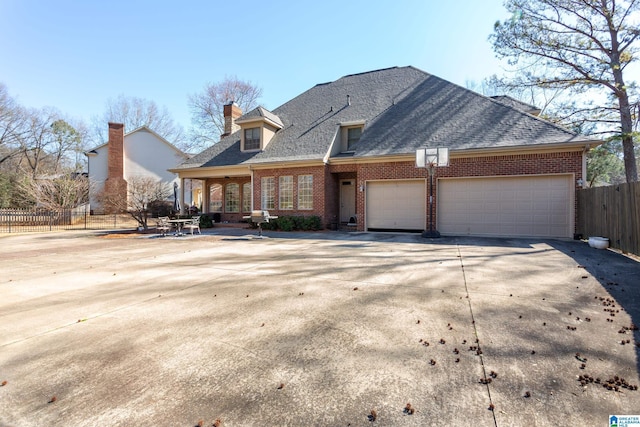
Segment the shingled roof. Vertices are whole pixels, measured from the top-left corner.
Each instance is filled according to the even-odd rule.
[[[512,107],[521,111],[531,114],[537,115],[541,110],[537,107],[531,104],[529,104],[506,95],[495,95],[490,98],[499,102]]]
[[[466,150],[540,146],[582,142],[588,139],[501,102],[484,96],[409,66],[390,68],[345,76],[333,82],[317,85],[270,112],[264,109],[257,109],[240,118],[275,116],[283,125],[263,152],[240,152],[240,132],[233,133],[181,165],[177,169],[307,160],[321,160],[327,155],[340,124],[358,122],[365,122],[364,131],[351,156],[358,158],[408,154],[413,154],[418,147],[447,146],[453,151]]]

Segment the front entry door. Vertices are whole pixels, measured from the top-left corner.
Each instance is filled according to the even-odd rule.
[[[355,181],[354,179],[350,180],[340,180],[340,222],[349,222],[351,217],[355,217],[356,211],[355,212],[356,202],[355,204],[356,189]]]

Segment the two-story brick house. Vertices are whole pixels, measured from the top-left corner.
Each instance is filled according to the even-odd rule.
[[[276,215],[318,215],[325,224],[355,222],[357,230],[422,231],[429,227],[429,200],[426,170],[415,166],[416,149],[427,147],[449,147],[450,166],[435,169],[434,226],[444,235],[573,237],[575,223],[575,192],[586,178],[586,152],[599,142],[566,130],[536,116],[533,107],[499,98],[493,100],[412,67],[396,67],[341,77],[336,81],[315,86],[272,111],[259,107],[244,114],[233,104],[225,106],[226,133],[219,142],[173,169],[181,179],[198,179],[204,182],[204,212],[218,212],[223,221],[236,222],[253,209],[265,209]]]

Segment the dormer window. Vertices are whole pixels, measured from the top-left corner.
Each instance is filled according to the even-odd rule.
[[[260,150],[261,146],[260,142],[260,138],[261,128],[259,127],[244,129],[244,151],[256,150]]]
[[[364,122],[352,122],[348,123],[340,123],[340,152],[345,153],[353,152],[357,143],[358,143],[361,137],[364,127]]]
[[[347,128],[347,150],[353,150],[354,146],[359,140],[361,136],[362,132],[362,128],[360,125],[359,127],[355,127]]]
[[[241,151],[257,151],[264,150],[274,137],[276,133],[284,127],[283,123],[278,116],[261,107],[256,108],[241,117],[234,122],[242,128],[241,147]]]

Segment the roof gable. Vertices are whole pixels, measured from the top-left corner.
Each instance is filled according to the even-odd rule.
[[[275,114],[271,112],[263,107],[260,106],[256,108],[236,119],[235,123],[238,124],[248,123],[256,121],[265,121],[274,125],[279,128],[283,128],[283,124],[280,118]]]
[[[138,132],[146,132],[150,133],[158,139],[163,143],[167,145],[179,155],[185,158],[188,158],[188,154],[187,154],[178,148],[173,144],[147,126],[143,125],[129,132],[125,133],[124,137],[126,142],[126,138],[131,135]],[[88,153],[92,151],[96,151],[100,149],[108,146],[108,141],[104,143],[87,151]]]

